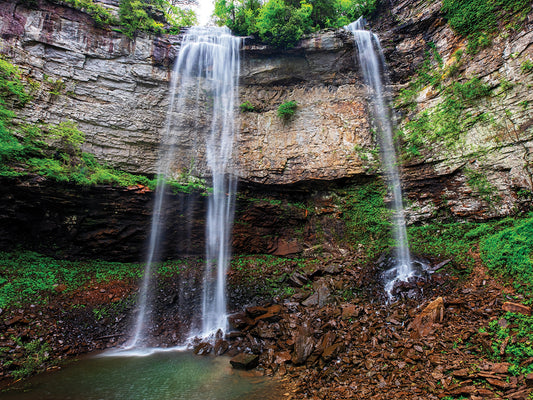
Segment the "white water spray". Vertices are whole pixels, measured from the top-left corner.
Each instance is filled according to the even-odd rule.
[[[175,63],[171,81],[169,110],[164,133],[161,142],[158,169],[159,182],[157,187],[152,220],[148,255],[144,275],[140,289],[138,313],[132,338],[126,349],[138,348],[145,345],[151,310],[151,286],[153,264],[158,261],[164,219],[163,215],[166,181],[171,175],[178,147],[186,143],[193,163],[197,152],[195,148],[199,137],[205,137],[206,161],[209,172],[212,177],[212,192],[209,196],[206,226],[206,266],[202,306],[202,327],[200,332],[193,332],[194,336],[208,337],[220,330],[225,331],[227,323],[226,306],[226,274],[230,259],[230,238],[233,221],[236,180],[231,170],[235,125],[235,108],[239,75],[240,59],[239,55],[241,39],[232,36],[228,28],[204,27],[192,27],[187,32],[183,40],[180,51]],[[196,137],[190,139],[191,130]]]
[[[371,91],[374,119],[377,125],[383,164],[389,187],[392,193],[393,201],[392,205],[393,211],[393,234],[395,241],[395,266],[385,274],[389,277],[385,288],[386,292],[390,295],[394,285],[397,281],[404,281],[415,274],[410,257],[402,198],[402,191],[393,138],[393,129],[390,105],[390,100],[384,90],[382,79],[385,69],[385,61],[379,39],[376,34],[364,29],[366,22],[362,17],[345,27],[352,33],[358,50],[358,58],[364,80]]]

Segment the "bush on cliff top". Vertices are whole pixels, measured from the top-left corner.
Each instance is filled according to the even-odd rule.
[[[227,25],[236,35],[254,35],[262,41],[279,48],[289,48],[294,46],[303,35],[320,29],[340,27],[349,23],[362,15],[367,15],[375,11],[378,0],[268,0],[264,2],[257,0],[215,0],[215,16],[220,25]]]

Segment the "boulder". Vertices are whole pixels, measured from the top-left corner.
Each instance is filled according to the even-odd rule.
[[[442,297],[438,297],[426,306],[422,312],[414,318],[409,327],[413,331],[410,336],[413,338],[418,338],[426,336],[430,334],[435,328],[435,324],[443,321],[444,317],[444,303]]]
[[[254,354],[240,353],[231,359],[230,362],[233,368],[238,369],[249,370],[255,368],[258,364],[259,360],[259,356]]]

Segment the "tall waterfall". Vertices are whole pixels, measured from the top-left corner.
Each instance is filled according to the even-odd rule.
[[[402,192],[396,153],[393,138],[393,127],[389,96],[385,93],[382,77],[385,73],[385,61],[379,39],[376,34],[364,29],[366,22],[362,17],[344,28],[352,32],[358,51],[358,59],[364,80],[370,91],[372,98],[373,111],[372,115],[377,127],[383,166],[389,187],[392,193],[393,221],[393,233],[395,241],[395,264],[391,271],[387,274],[390,278],[386,285],[385,290],[390,294],[395,282],[405,280],[414,275],[409,251],[402,197]]]
[[[233,221],[236,180],[232,172],[232,155],[235,126],[235,108],[239,76],[241,39],[232,36],[228,28],[204,27],[192,27],[187,32],[183,40],[180,51],[175,63],[170,86],[170,101],[165,129],[161,142],[157,171],[159,178],[154,205],[146,266],[140,290],[139,309],[132,339],[127,347],[131,348],[143,346],[146,339],[151,311],[151,286],[154,262],[159,261],[160,244],[165,215],[163,215],[167,179],[171,178],[174,165],[183,165],[183,153],[187,153],[190,159],[186,162],[189,168],[205,162],[209,174],[212,178],[212,191],[209,195],[206,225],[206,265],[203,294],[201,331],[192,333],[206,338],[221,329],[226,330],[226,274],[230,259],[230,238]],[[205,158],[197,147],[206,145]]]

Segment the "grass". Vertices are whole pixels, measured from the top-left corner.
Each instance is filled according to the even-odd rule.
[[[55,288],[59,285],[65,285],[68,292],[82,287],[92,280],[102,282],[115,279],[120,280],[137,279],[142,276],[142,267],[138,264],[98,261],[81,261],[77,262],[64,260],[59,260],[28,251],[0,253],[0,308],[12,307],[30,303],[46,303],[55,292]]]

